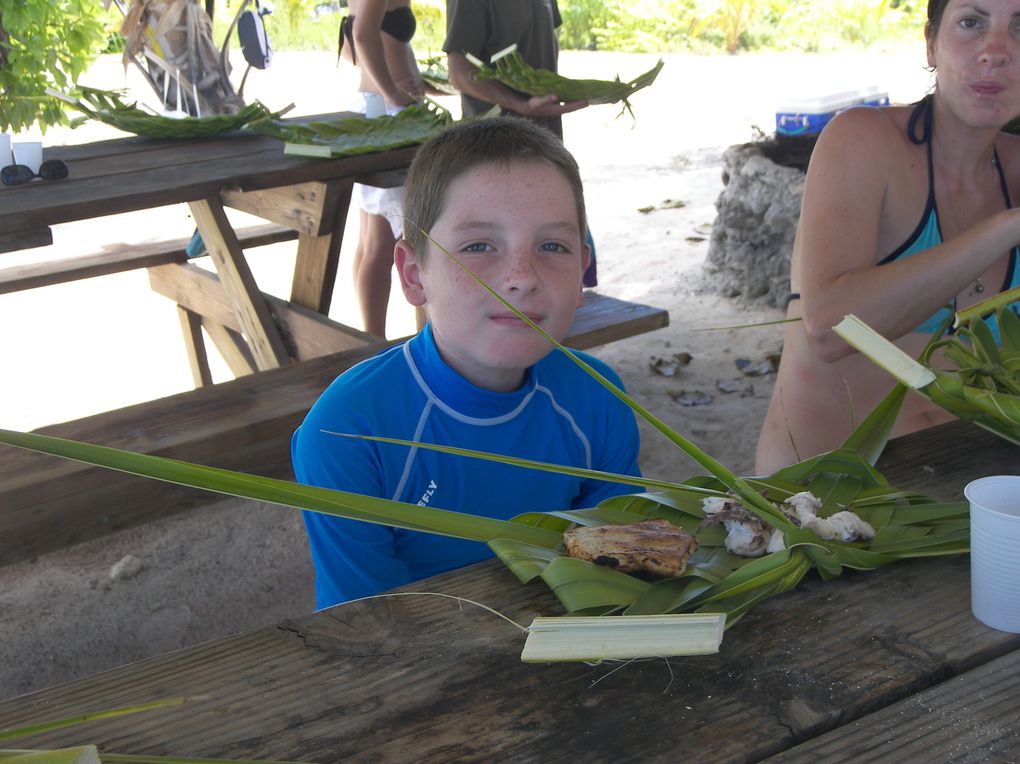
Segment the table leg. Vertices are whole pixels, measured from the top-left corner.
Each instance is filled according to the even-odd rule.
[[[291,301],[324,315],[328,314],[337,273],[340,251],[354,184],[353,178],[328,185],[324,202],[330,210],[328,215],[323,215],[323,221],[330,224],[324,233],[314,235],[303,232],[299,234],[294,276],[292,284]]]
[[[202,318],[202,326],[206,331],[236,378],[258,371],[251,350],[241,334],[208,318]]]
[[[178,316],[181,326],[194,384],[196,388],[212,384],[212,378],[202,332],[201,316],[179,305],[177,307]]]
[[[257,367],[249,347],[241,334],[207,317],[206,318],[178,303],[177,308],[193,378],[195,388],[213,384],[203,333],[203,328],[211,339],[235,376],[240,377],[255,372]]]
[[[214,197],[189,203],[196,224],[225,289],[235,309],[259,370],[279,367],[289,364],[289,358],[283,339],[255,282],[236,236],[227,218],[219,198]]]

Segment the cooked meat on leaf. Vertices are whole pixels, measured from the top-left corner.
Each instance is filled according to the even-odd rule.
[[[679,577],[684,573],[689,556],[698,548],[698,541],[694,536],[663,519],[654,519],[626,525],[607,525],[596,527],[578,527],[564,532],[564,541],[567,555],[599,564],[627,573],[645,572],[661,576]]]

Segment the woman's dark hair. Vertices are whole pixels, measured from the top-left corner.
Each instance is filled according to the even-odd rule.
[[[948,0],[929,0],[927,8],[927,24],[929,32],[933,37],[937,35]]]

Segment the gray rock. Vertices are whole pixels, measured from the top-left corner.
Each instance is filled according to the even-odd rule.
[[[717,218],[713,227],[704,269],[707,283],[725,296],[742,298],[750,302],[785,307],[790,293],[790,261],[803,192],[805,173],[796,169],[777,165],[765,156],[756,143],[730,146],[723,154],[725,187],[716,201]]]

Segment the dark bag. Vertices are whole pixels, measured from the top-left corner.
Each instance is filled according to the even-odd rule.
[[[244,11],[238,20],[237,26],[238,36],[244,58],[252,66],[259,69],[265,69],[271,64],[272,52],[262,17],[272,12],[268,9],[263,9],[259,0],[255,0],[255,11]]]

